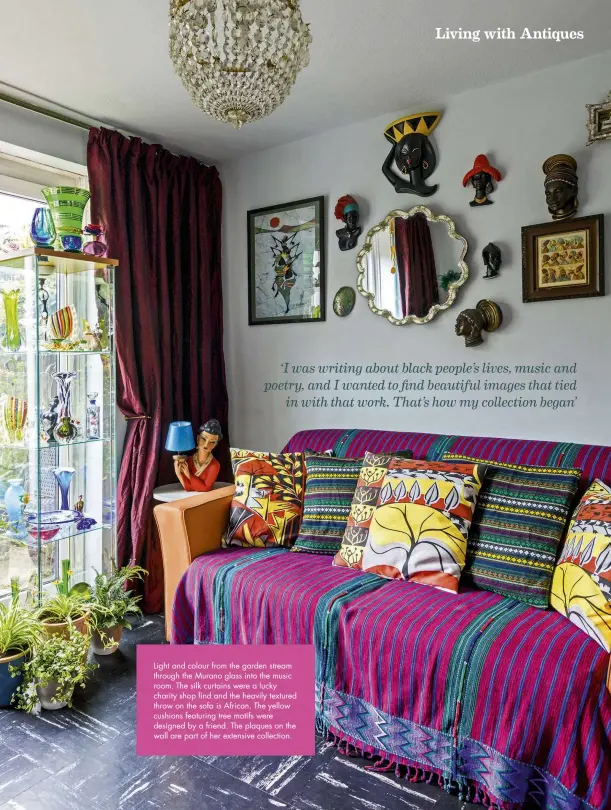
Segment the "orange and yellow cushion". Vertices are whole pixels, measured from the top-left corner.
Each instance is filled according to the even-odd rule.
[[[278,454],[257,452],[231,448],[231,457],[235,480],[236,490],[231,507],[229,522],[223,538],[223,546],[260,547],[290,547],[298,536],[303,510],[303,499],[305,474],[302,454]]]
[[[342,548],[335,559],[335,564],[356,568],[388,578],[409,580],[457,593],[461,573],[465,563],[468,534],[477,498],[485,472],[485,466],[480,465],[410,460],[367,454],[361,475],[368,482],[360,496],[358,486]]]
[[[562,553],[554,572],[551,595],[551,605],[599,643],[607,652],[611,652],[611,489],[599,480],[592,483],[575,510],[567,535]]]

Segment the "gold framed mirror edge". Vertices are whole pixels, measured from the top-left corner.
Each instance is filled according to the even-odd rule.
[[[357,290],[367,299],[369,307],[374,314],[384,318],[393,325],[401,326],[412,323],[423,324],[431,322],[439,313],[448,309],[454,304],[459,288],[464,285],[469,276],[469,268],[465,261],[468,250],[468,243],[465,237],[457,233],[454,221],[447,215],[434,213],[431,209],[423,205],[413,207],[407,211],[399,209],[392,210],[384,220],[371,228],[368,233],[363,247],[357,257]],[[373,237],[378,233],[389,228],[392,220],[397,217],[406,218],[411,217],[419,213],[424,214],[429,222],[440,222],[446,225],[450,237],[462,243],[462,248],[458,264],[461,274],[460,278],[448,285],[447,298],[443,304],[434,304],[426,316],[422,317],[411,315],[403,319],[397,319],[387,310],[379,310],[374,303],[374,293],[365,289],[363,283],[366,273],[365,260],[373,247]]]

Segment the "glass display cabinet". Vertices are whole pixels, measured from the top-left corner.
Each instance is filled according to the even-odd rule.
[[[58,578],[61,560],[70,559],[74,580],[92,582],[96,571],[107,571],[116,555],[115,361],[114,330],[114,286],[115,260],[33,247],[0,258],[0,600],[9,593],[11,580],[18,577],[20,588],[37,598]]]

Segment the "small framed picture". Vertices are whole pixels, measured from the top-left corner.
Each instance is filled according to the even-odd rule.
[[[586,105],[588,112],[588,131],[589,135],[588,144],[589,145],[601,140],[611,139],[611,94],[610,92],[605,101],[599,104],[590,105]]]
[[[522,228],[523,279],[523,302],[530,302],[600,296],[605,295],[604,260],[604,216],[599,215],[530,226]]]
[[[249,325],[325,321],[325,202],[323,196],[248,212],[248,271]]]

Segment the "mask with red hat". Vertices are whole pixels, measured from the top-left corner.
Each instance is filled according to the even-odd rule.
[[[490,164],[486,155],[480,154],[475,159],[473,167],[463,178],[463,185],[465,188],[470,181],[476,192],[475,197],[470,204],[473,207],[492,204],[493,201],[488,198],[488,195],[493,192],[494,188],[492,182],[493,178],[498,183],[502,178],[501,172]]]

